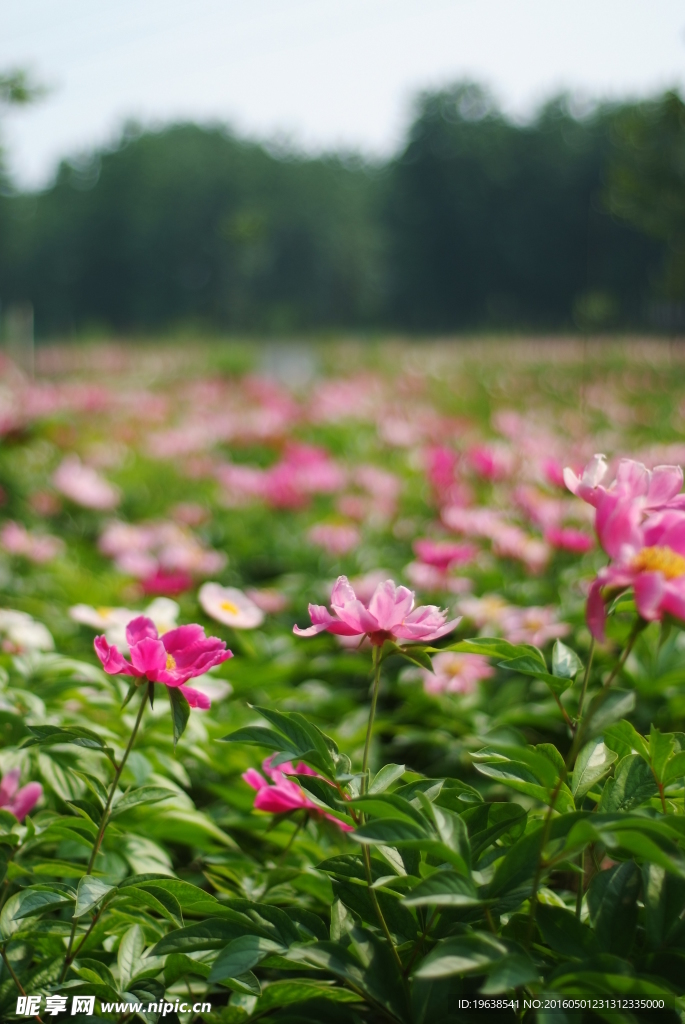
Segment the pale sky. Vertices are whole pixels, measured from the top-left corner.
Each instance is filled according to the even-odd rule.
[[[12,173],[23,186],[47,183],[59,159],[112,140],[127,118],[155,125],[181,119],[227,122],[241,133],[257,138],[281,137],[307,150],[356,149],[371,155],[387,155],[397,148],[408,125],[415,93],[467,77],[491,87],[505,110],[524,118],[547,96],[564,89],[595,98],[645,95],[667,87],[685,87],[685,6],[681,0],[58,0],[0,0],[0,70],[25,66],[52,91],[37,107],[9,113],[2,127]]]

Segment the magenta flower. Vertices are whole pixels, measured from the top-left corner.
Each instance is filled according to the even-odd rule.
[[[255,809],[271,813],[280,814],[303,809],[310,813],[319,817],[324,817],[337,825],[341,830],[350,831],[352,827],[334,816],[326,813],[309,799],[303,789],[285,776],[290,775],[304,775],[317,776],[317,773],[301,761],[295,768],[291,762],[285,762],[276,768],[272,767],[273,754],[263,762],[262,767],[268,780],[255,769],[249,769],[241,776],[257,793],[254,803]]]
[[[632,496],[627,497],[617,491],[605,494],[597,506],[596,529],[602,547],[612,559],[611,564],[600,570],[590,589],[587,605],[587,621],[592,634],[599,640],[603,639],[606,614],[604,600],[632,586],[638,613],[647,621],[660,620],[666,612],[685,621],[685,515],[674,508],[650,515],[643,523],[641,509]]]
[[[403,586],[396,586],[390,579],[378,584],[367,607],[357,598],[346,576],[339,576],[331,596],[332,616],[324,606],[309,604],[309,613],[313,625],[304,629],[294,625],[294,633],[301,636],[313,636],[324,631],[343,636],[368,636],[373,645],[380,646],[387,640],[427,641],[436,639],[452,631],[460,620],[446,621],[446,613],[431,605],[414,607],[414,593]]]
[[[596,454],[585,467],[580,478],[570,468],[564,469],[564,481],[571,492],[596,508],[608,493],[635,500],[644,512],[654,511],[668,507],[685,508],[685,494],[676,499],[683,485],[683,472],[681,467],[673,465],[656,466],[651,472],[643,463],[623,458],[619,463],[615,480],[608,488],[601,484],[609,468],[603,455]]]
[[[414,541],[413,550],[421,562],[427,565],[433,566],[443,571],[471,561],[478,555],[478,549],[475,545],[448,541],[437,541],[427,538],[421,538]]]
[[[546,542],[556,549],[570,551],[574,553],[581,554],[585,553],[591,549],[594,545],[593,538],[583,531],[572,527],[563,527],[551,526],[545,530],[544,537]]]
[[[43,794],[43,788],[41,784],[36,782],[31,782],[19,789],[20,769],[13,769],[2,777],[0,784],[0,808],[10,811],[20,822],[31,811]]]
[[[233,656],[231,651],[226,649],[225,642],[215,637],[206,637],[203,628],[196,624],[182,626],[164,633],[160,638],[152,620],[142,615],[128,623],[125,636],[131,652],[131,662],[127,661],[115,646],[110,645],[104,635],[96,637],[94,643],[96,652],[107,674],[120,674],[146,678],[151,682],[162,683],[169,687],[179,688],[191,707],[209,708],[211,703],[206,694],[185,685],[188,679],[199,676]]]

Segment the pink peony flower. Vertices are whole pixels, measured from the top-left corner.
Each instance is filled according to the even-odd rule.
[[[678,510],[668,509],[650,516],[643,522],[640,506],[631,496],[627,497],[617,491],[604,494],[597,507],[596,526],[599,542],[612,559],[611,565],[600,570],[590,589],[587,605],[587,623],[596,639],[603,639],[606,614],[604,598],[632,586],[639,615],[649,621],[660,620],[666,612],[681,620],[685,619],[685,515]]]
[[[291,775],[304,775],[317,776],[317,773],[302,762],[295,767],[288,761],[275,768],[271,766],[273,755],[263,762],[262,767],[268,779],[263,776],[255,769],[249,769],[241,776],[257,793],[254,803],[256,809],[276,814],[280,814],[302,809],[313,815],[326,818],[336,824],[341,830],[351,831],[352,827],[334,816],[325,812],[310,800],[303,789],[286,776]]]
[[[114,509],[119,503],[120,497],[119,490],[106,480],[94,469],[81,463],[77,455],[67,455],[53,475],[53,483],[60,492],[77,504],[87,508],[101,511]]]
[[[314,544],[322,548],[332,555],[339,556],[345,555],[358,546],[361,540],[361,535],[358,529],[352,524],[319,523],[311,527],[307,535],[309,540]]]
[[[426,538],[414,540],[413,549],[419,560],[423,563],[444,571],[450,568],[470,562],[478,555],[478,548],[471,544],[462,544],[450,541],[436,541]]]
[[[390,579],[379,584],[366,607],[356,596],[346,576],[339,576],[331,596],[331,606],[334,616],[323,606],[310,604],[309,609],[312,625],[304,629],[294,625],[294,632],[301,636],[312,636],[324,631],[347,636],[368,636],[372,644],[380,646],[387,640],[398,640],[427,641],[439,638],[453,630],[460,620],[446,621],[446,614],[436,606],[421,606],[414,608],[414,593],[403,586],[396,586]]]
[[[594,545],[593,538],[584,532],[578,529],[569,527],[549,527],[545,532],[544,536],[546,542],[556,549],[566,550],[579,554],[589,551]]]
[[[121,674],[142,678],[174,688],[178,687],[192,707],[209,708],[211,703],[206,694],[185,685],[188,679],[199,676],[233,656],[231,651],[226,649],[226,643],[214,637],[206,637],[200,625],[185,625],[167,632],[160,638],[152,620],[142,615],[127,624],[126,635],[131,655],[131,662],[126,661],[116,646],[111,646],[104,635],[96,637],[94,643],[96,652],[107,674]]]
[[[480,681],[492,677],[494,672],[486,657],[481,655],[446,651],[434,656],[432,662],[434,671],[422,670],[422,677],[425,691],[430,694],[451,693],[467,694],[473,692]]]
[[[40,564],[53,560],[63,552],[64,544],[61,539],[52,535],[31,533],[22,525],[13,521],[7,521],[0,531],[0,546],[9,553],[23,556],[35,563]]]
[[[500,625],[503,637],[513,644],[525,643],[540,647],[552,639],[557,639],[567,635],[570,631],[570,625],[558,621],[555,609],[542,606],[531,606],[525,607],[509,606],[502,616]]]
[[[10,811],[20,822],[32,810],[43,794],[43,788],[41,784],[36,782],[31,782],[19,789],[20,770],[17,768],[12,770],[3,776],[0,785],[0,808]]]
[[[585,467],[580,478],[570,469],[564,469],[564,479],[567,487],[574,494],[595,507],[609,492],[636,501],[644,512],[654,511],[668,507],[685,508],[685,494],[676,499],[683,485],[683,472],[681,467],[673,465],[656,466],[651,472],[643,463],[623,458],[619,463],[614,482],[607,489],[601,482],[609,470],[604,455],[597,454]]]

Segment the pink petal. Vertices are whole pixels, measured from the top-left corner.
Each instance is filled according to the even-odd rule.
[[[670,465],[656,466],[652,472],[647,496],[648,506],[654,508],[662,506],[671,500],[681,491],[683,484],[683,471],[680,466]]]
[[[211,700],[206,694],[194,688],[182,685],[178,688],[186,699],[191,708],[209,709],[211,706]]]
[[[217,639],[215,638],[206,638],[202,626],[195,624],[191,624],[178,627],[165,633],[161,639],[166,650],[175,656],[177,652],[182,650],[199,641],[209,639]]]
[[[685,576],[678,579],[667,581],[664,588],[664,595],[662,603],[663,610],[668,613],[681,620],[685,620]]]
[[[413,592],[402,586],[398,587],[389,579],[378,585],[369,603],[369,611],[377,623],[376,629],[392,631],[395,625],[401,623],[412,610],[414,599]]]
[[[634,593],[636,606],[642,618],[651,621],[659,618],[660,607],[664,594],[664,579],[661,572],[645,572],[638,575],[634,583]]]
[[[158,633],[153,621],[144,616],[139,616],[127,624],[126,629],[126,639],[130,648],[144,639],[149,638],[158,639]]]
[[[592,584],[589,593],[586,608],[586,619],[588,627],[593,637],[600,641],[604,641],[604,632],[606,617],[606,613],[605,606],[601,591],[603,585],[603,581],[597,577]]]
[[[132,664],[138,674],[145,675],[153,681],[158,679],[160,674],[166,671],[167,652],[161,640],[145,638],[131,648],[131,656]]]
[[[332,822],[342,830],[345,831],[354,831],[354,827],[344,822],[330,814],[326,813],[324,817]]]
[[[642,547],[643,536],[640,529],[641,511],[639,504],[619,492],[608,492],[601,497],[597,509],[595,525],[598,537],[603,548],[612,558],[619,558],[626,547],[636,549]]]
[[[250,768],[244,773],[242,775],[243,780],[254,789],[258,791],[269,784],[267,781],[255,768]]]
[[[621,459],[617,471],[615,485],[616,490],[632,498],[642,497],[647,494],[650,482],[650,475],[645,465],[634,460],[628,459]]]
[[[324,606],[309,604],[309,612],[313,625],[305,629],[301,629],[298,625],[293,627],[293,631],[296,635],[305,636],[313,636],[323,631],[327,631],[339,635],[357,635],[364,631],[349,626],[338,619],[332,616]]]
[[[104,635],[96,637],[94,641],[94,647],[98,657],[101,662],[105,672],[109,674],[121,674],[139,676],[143,674],[135,669],[121,654],[115,646],[110,646]]]
[[[2,778],[0,785],[0,807],[5,807],[12,801],[18,789],[20,776],[20,769],[16,768],[6,773]]]
[[[30,782],[19,790],[14,801],[9,808],[19,821],[22,821],[26,815],[32,810],[43,794],[43,788],[41,784],[37,782]]]

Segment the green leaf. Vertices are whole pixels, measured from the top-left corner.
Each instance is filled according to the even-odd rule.
[[[438,943],[424,959],[413,975],[418,978],[429,979],[484,973],[497,964],[508,954],[509,950],[506,945],[493,936],[486,933],[472,933],[457,937],[445,939]]]
[[[281,953],[285,951],[283,946],[268,939],[252,935],[245,935],[230,942],[221,952],[215,961],[211,969],[208,980],[210,984],[222,981],[229,978],[234,978],[250,970],[271,953]]]
[[[26,747],[36,745],[72,744],[92,749],[100,750],[111,754],[111,750],[97,733],[84,727],[72,726],[65,728],[49,725],[28,726],[32,738],[25,740],[22,746]]]
[[[594,931],[601,948],[616,955],[625,956],[630,952],[634,940],[638,918],[637,902],[641,887],[640,871],[634,862],[628,861],[603,871],[593,877],[587,892],[587,901],[591,920]]]
[[[73,916],[78,919],[88,912],[94,909],[109,893],[114,891],[116,887],[106,883],[99,878],[89,875],[81,877],[78,888],[75,908]]]
[[[647,742],[635,729],[633,725],[625,719],[607,727],[604,731],[604,742],[622,758],[635,752],[643,757],[645,761],[649,761],[649,748]]]
[[[15,894],[8,899],[0,915],[0,933],[3,938],[8,938],[18,929],[20,920],[29,916],[38,915],[65,905],[73,903],[73,896],[62,890],[45,888],[41,889],[27,888]]]
[[[653,797],[658,795],[658,789],[650,766],[637,754],[631,754],[621,759],[616,767],[614,777],[607,782],[604,788],[599,807],[602,812],[626,811],[647,802]]]
[[[86,958],[80,958],[73,963],[72,968],[74,972],[81,978],[97,986],[101,985],[105,986],[108,991],[118,994],[119,988],[108,966],[102,962],[94,959]]]
[[[372,796],[365,796],[349,801],[351,805],[363,811],[368,815],[377,818],[392,818],[404,820],[415,824],[424,829],[428,828],[428,823],[422,813],[410,802],[404,798],[394,793],[385,793]]]
[[[291,747],[298,756],[304,758],[309,752],[316,751],[320,764],[332,772],[336,764],[338,749],[334,741],[306,719],[303,715],[297,712],[280,712],[273,709],[255,705],[255,710],[274,726],[281,731],[288,740]]]
[[[509,832],[517,830],[522,834],[527,816],[525,809],[514,803],[492,803],[484,806],[487,812],[487,827],[478,830],[470,831],[470,838],[472,853],[475,862],[498,839]]]
[[[208,892],[186,881],[159,875],[148,875],[126,880],[128,885],[134,885],[148,890],[152,887],[162,889],[174,896],[183,910],[191,910],[204,913],[211,913],[211,905],[219,906],[218,902],[215,897]]]
[[[324,999],[328,1001],[346,1003],[360,1002],[361,996],[340,987],[334,987],[327,983],[307,980],[301,977],[296,980],[274,981],[265,988],[257,1003],[254,1011],[255,1015],[265,1013],[269,1010],[275,1009],[315,999]]]
[[[474,765],[479,772],[523,794],[531,797],[547,805],[551,803],[552,795],[557,783],[547,784],[542,784],[528,765],[511,760],[494,764],[487,763]],[[555,809],[562,813],[575,809],[573,796],[566,783],[562,783],[555,800]]]
[[[185,730],[190,714],[190,706],[178,687],[167,687],[171,708],[173,727],[173,740],[175,748]]]
[[[131,900],[135,905],[147,907],[163,916],[177,927],[183,927],[183,920],[180,906],[177,899],[169,892],[153,885],[145,886],[127,886],[118,888],[116,903],[122,897]]]
[[[563,693],[571,685],[572,680],[556,676],[548,672],[545,664],[541,664],[535,657],[526,656],[504,661],[498,663],[498,667],[527,676],[542,680],[557,694]]]
[[[143,786],[123,794],[119,800],[115,803],[110,815],[112,819],[131,808],[143,803],[148,804],[154,804],[175,797],[176,793],[168,788],[153,786]]]
[[[613,764],[617,759],[618,754],[606,747],[602,738],[589,741],[579,752],[574,769],[571,782],[571,790],[576,801],[581,800],[592,787],[609,773]]]
[[[636,692],[604,687],[594,695],[589,704],[581,727],[584,735],[588,737],[602,733],[610,725],[629,714],[633,710],[636,700]]]
[[[594,933],[589,926],[578,919],[573,912],[562,907],[540,903],[537,908],[536,921],[544,942],[556,952],[564,956],[583,960],[600,952],[601,948]]]
[[[169,953],[188,953],[201,950],[223,949],[229,942],[244,935],[248,931],[257,931],[253,929],[247,929],[244,924],[239,921],[232,921],[217,919],[197,923],[171,932],[160,940],[156,944],[150,951],[150,955],[163,955]]]
[[[674,753],[675,741],[673,735],[663,734],[652,724],[650,729],[649,746],[650,763],[657,781],[663,783],[667,763]]]
[[[441,870],[436,872],[425,879],[416,886],[404,897],[403,902],[410,906],[430,905],[435,906],[466,906],[477,905],[480,901],[473,883],[468,879],[451,870]]]
[[[248,726],[237,730],[221,738],[221,742],[233,742],[262,747],[272,750],[288,750],[292,757],[296,757],[297,753],[284,744],[284,737],[275,730],[260,726]]]
[[[442,649],[460,652],[480,654],[489,657],[495,657],[507,660],[523,657],[529,657],[538,662],[544,671],[546,671],[546,663],[542,652],[532,645],[524,644],[515,645],[505,640],[497,638],[472,638],[448,646]]]
[[[378,794],[383,792],[394,782],[405,774],[406,769],[404,765],[393,764],[389,764],[381,768],[374,778],[369,787],[368,791],[369,795]]]
[[[145,947],[145,935],[140,925],[134,923],[124,934],[120,942],[117,959],[120,975],[120,990],[125,992],[131,979],[135,975]]]
[[[464,860],[465,864],[470,865],[471,857],[470,843],[466,826],[462,818],[457,813],[430,802],[424,794],[417,794],[417,798],[423,808],[425,815],[431,822],[441,841]]]
[[[184,954],[178,953],[174,953],[167,956],[164,967],[164,978],[167,988],[174,984],[177,980],[182,979],[189,975],[197,975],[204,978],[208,977],[211,967],[202,961],[194,959]]]
[[[576,653],[559,640],[557,640],[554,645],[552,657],[552,671],[554,676],[570,680],[574,680],[576,676],[583,668],[582,662]]]
[[[645,933],[648,946],[656,951],[667,944],[671,935],[681,924],[681,912],[685,902],[685,878],[679,877],[669,872],[662,866],[652,863],[642,865],[643,884],[642,888],[645,917]]]
[[[511,993],[515,988],[536,983],[540,981],[540,972],[530,958],[523,954],[510,954],[502,959],[489,973],[485,982],[478,991],[484,996]]]
[[[665,767],[662,781],[664,785],[668,785],[678,779],[685,777],[685,751],[681,751],[673,756],[667,763]]]

